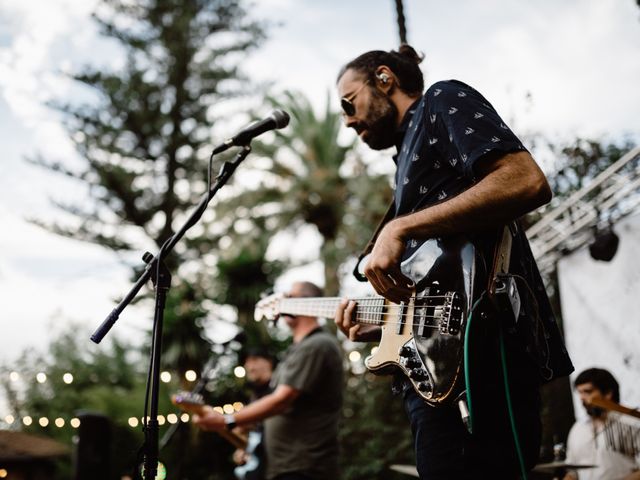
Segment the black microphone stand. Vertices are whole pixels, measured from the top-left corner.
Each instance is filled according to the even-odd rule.
[[[171,280],[171,273],[163,261],[186,232],[190,228],[200,219],[206,209],[208,204],[220,188],[225,185],[237,167],[247,156],[252,149],[247,143],[231,162],[224,162],[213,184],[203,196],[196,208],[182,227],[163,244],[159,252],[155,257],[150,252],[145,252],[143,259],[147,266],[127,295],[107,317],[90,338],[93,342],[99,343],[114,325],[120,314],[135,297],[144,284],[151,278],[155,288],[155,304],[149,376],[147,383],[147,397],[151,393],[149,420],[147,420],[146,410],[149,403],[148,398],[145,403],[144,428],[145,439],[142,449],[144,453],[144,479],[154,479],[157,473],[158,453],[158,438],[159,428],[157,419],[158,409],[160,366],[162,339],[162,331],[165,303]],[[155,276],[150,276],[155,269]],[[210,163],[213,156],[215,152],[211,154]]]

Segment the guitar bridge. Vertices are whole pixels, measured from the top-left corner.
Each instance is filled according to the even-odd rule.
[[[443,304],[434,308],[434,315],[437,325],[439,325],[440,333],[451,335],[457,335],[460,331],[462,323],[462,308],[460,305],[459,295],[454,292],[447,292],[444,297],[445,297]]]

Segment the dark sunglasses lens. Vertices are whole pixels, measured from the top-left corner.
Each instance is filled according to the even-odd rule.
[[[353,116],[355,113],[355,108],[353,104],[348,100],[342,97],[341,102],[341,106],[344,113],[349,116]]]

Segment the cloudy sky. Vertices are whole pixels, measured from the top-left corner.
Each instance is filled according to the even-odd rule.
[[[112,255],[98,247],[56,237],[26,222],[27,217],[54,218],[60,213],[50,206],[50,198],[73,203],[84,201],[82,191],[24,162],[24,157],[40,151],[54,158],[74,160],[72,151],[56,116],[42,104],[53,98],[70,99],[71,87],[59,74],[86,62],[115,68],[122,60],[98,38],[90,16],[96,0],[0,0],[0,129],[3,147],[0,162],[0,218],[4,229],[0,238],[0,294],[2,310],[0,362],[9,363],[21,350],[30,345],[41,346],[64,323],[75,320],[91,332],[114,306],[113,300],[128,291],[127,269]],[[634,0],[541,0],[534,2],[523,0],[458,0],[440,3],[433,0],[404,0],[409,42],[426,55],[423,67],[428,83],[447,78],[462,79],[482,92],[519,134],[540,133],[552,139],[570,139],[581,136],[620,138],[627,134],[640,139],[640,88],[640,11]],[[393,0],[314,1],[310,0],[260,0],[252,10],[255,16],[282,23],[271,31],[270,39],[245,65],[256,80],[273,80],[277,89],[296,88],[307,94],[319,108],[324,104],[328,90],[332,92],[338,67],[366,49],[392,49],[398,44]],[[123,316],[117,328],[148,324],[151,312],[134,312]],[[549,158],[540,159],[547,172],[553,168]]]

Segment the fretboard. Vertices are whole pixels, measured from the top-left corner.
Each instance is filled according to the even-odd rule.
[[[280,314],[301,315],[332,319],[334,317],[342,298],[338,297],[320,297],[316,298],[284,298],[280,300]],[[352,299],[357,301],[355,317],[355,321],[359,323],[378,324],[382,323],[382,315],[384,311],[385,301],[383,297],[375,296],[369,296],[367,297]]]

